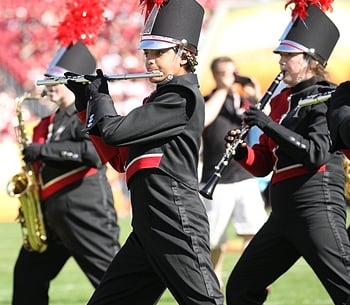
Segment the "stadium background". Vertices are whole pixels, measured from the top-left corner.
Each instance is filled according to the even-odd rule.
[[[65,1],[47,0],[0,0],[0,35],[1,39],[0,50],[0,221],[14,221],[17,215],[18,199],[8,197],[6,190],[6,185],[13,175],[20,171],[21,164],[13,126],[16,120],[14,98],[26,92],[38,93],[43,89],[35,85],[36,81],[42,78],[45,69],[59,47],[55,39],[56,27],[66,12]],[[271,52],[277,44],[280,36],[290,20],[290,10],[284,10],[284,0],[198,0],[206,9],[203,31],[199,45],[199,65],[197,69],[203,94],[208,93],[212,88],[213,82],[209,69],[211,59],[220,55],[231,55],[238,65],[240,74],[254,77],[260,83],[263,93],[278,73],[278,57]],[[144,19],[138,6],[139,0],[108,0],[106,10],[107,22],[103,27],[95,45],[90,48],[98,60],[98,65],[107,74],[144,72],[142,53],[136,49]],[[329,14],[340,30],[341,35],[327,68],[333,81],[337,83],[350,79],[350,37],[347,33],[350,13],[350,0],[336,0],[333,6],[333,12]],[[110,89],[119,111],[126,113],[139,104],[152,88],[147,80],[129,80],[110,83]],[[116,198],[116,208],[121,216],[129,213],[129,204],[122,177],[110,170],[109,174]],[[38,117],[53,109],[47,109],[45,102],[26,104],[23,112],[29,132]]]

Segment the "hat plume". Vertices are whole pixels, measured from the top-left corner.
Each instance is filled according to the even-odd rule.
[[[57,28],[57,33],[56,38],[62,46],[68,46],[72,43],[75,44],[80,39],[85,45],[93,45],[97,39],[100,29],[105,21],[103,14],[105,10],[105,0],[67,0],[66,5],[68,12]]]
[[[146,21],[150,13],[154,6],[154,5],[158,5],[156,6],[161,7],[162,4],[168,1],[169,0],[140,0],[139,4],[143,9],[145,13],[145,19]]]
[[[290,5],[294,4],[294,8],[292,8],[292,18],[294,19],[298,17],[302,18],[300,19],[304,19],[308,16],[307,12],[307,8],[311,5],[314,5],[318,7],[324,12],[329,11],[327,10],[332,11],[332,4],[334,0],[290,0],[286,3],[285,8],[286,8]]]

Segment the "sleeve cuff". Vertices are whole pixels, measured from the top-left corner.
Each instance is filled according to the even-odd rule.
[[[88,102],[86,121],[86,128],[83,130],[88,132],[95,127],[96,124],[103,118],[107,116],[117,116],[117,112],[116,112],[112,98],[109,95],[105,94],[100,94],[98,97],[93,99]]]

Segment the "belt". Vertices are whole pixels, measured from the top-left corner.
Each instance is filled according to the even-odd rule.
[[[325,164],[320,167],[316,170],[315,171],[311,171],[307,169],[302,165],[301,164],[297,164],[295,165],[276,170],[275,171],[271,179],[271,184],[274,184],[282,181],[288,179],[313,173],[321,172],[325,172],[326,168]]]
[[[63,175],[59,176],[43,185],[41,185],[40,196],[41,199],[44,200],[53,195],[53,194],[67,186],[84,178],[92,175],[98,172],[98,168],[88,168],[84,167],[83,169],[81,168],[76,169],[73,171],[66,173]]]
[[[152,154],[142,155],[134,159],[127,165],[126,170],[126,182],[128,182],[132,175],[136,173],[137,171],[141,169],[152,168],[159,168],[160,163],[163,155],[162,153],[157,153],[159,154]]]

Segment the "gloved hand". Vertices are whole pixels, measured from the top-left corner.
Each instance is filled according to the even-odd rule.
[[[75,106],[78,112],[79,112],[86,109],[87,107],[87,103],[89,99],[89,96],[87,92],[87,83],[81,83],[73,81],[68,79],[67,84],[64,85],[68,88],[68,89],[74,93],[75,97]],[[79,75],[71,72],[65,72],[64,76],[68,77],[77,76]]]
[[[246,157],[248,152],[247,147],[247,143],[244,141],[239,141],[240,133],[241,135],[241,131],[240,129],[237,129],[233,130],[229,130],[224,138],[226,143],[225,146],[227,148],[232,145],[236,145],[235,152],[233,156],[234,161],[235,160],[240,160]]]
[[[41,151],[43,144],[35,143],[33,143],[29,145],[22,150],[23,158],[23,160],[27,163],[32,163],[37,160],[40,156]]]
[[[91,83],[87,85],[87,92],[90,96],[94,98],[95,97],[100,93],[106,94],[110,95],[109,94],[107,79],[104,75],[102,70],[97,68],[96,72],[96,76],[89,75],[85,75],[84,77],[89,80],[91,81]]]
[[[254,126],[255,125],[259,127],[259,128],[263,130],[266,126],[268,123],[272,121],[273,120],[262,111],[258,109],[254,106],[250,106],[250,108],[244,112],[243,117],[244,123],[250,127]]]
[[[350,81],[346,81],[346,82],[341,83],[331,95],[331,97],[329,101],[329,111],[331,111],[340,108],[340,107],[345,105],[350,106]]]

